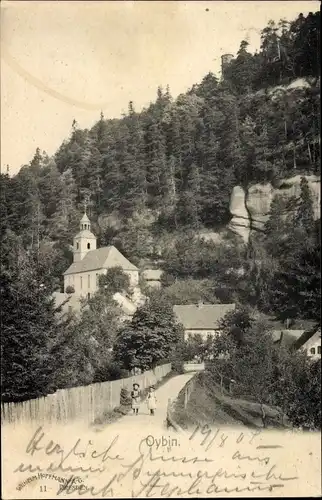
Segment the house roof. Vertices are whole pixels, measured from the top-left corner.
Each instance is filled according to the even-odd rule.
[[[297,350],[298,349],[301,347],[309,340],[318,333],[321,337],[321,328],[315,326],[315,328],[310,329],[303,332],[302,331],[302,335],[298,338],[294,344],[294,346]]]
[[[103,247],[99,249],[93,250],[88,252],[81,261],[73,263],[63,274],[66,275],[77,273],[90,271],[100,269],[106,269],[119,266],[124,270],[129,271],[138,271],[137,267],[135,266],[127,259],[113,246],[109,246],[107,247]]]
[[[163,271],[159,269],[155,270],[151,269],[146,269],[142,274],[145,279],[148,280],[160,280],[162,275]]]
[[[80,298],[74,294],[70,294],[58,292],[54,292],[52,295],[54,299],[56,308],[62,307],[62,310],[66,310],[70,307],[71,307],[77,311],[80,311],[81,307],[81,305]]]
[[[218,329],[220,320],[224,317],[226,313],[235,310],[235,304],[205,304],[199,305],[193,304],[195,305],[175,305],[173,308],[174,313],[180,323],[182,323],[185,329]]]
[[[277,343],[278,342],[286,346],[290,346],[294,345],[297,340],[303,335],[304,331],[305,330],[298,330],[286,329],[284,330],[273,330],[272,333],[272,337],[273,341]]]

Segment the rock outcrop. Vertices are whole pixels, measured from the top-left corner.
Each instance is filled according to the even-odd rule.
[[[233,232],[242,237],[243,241],[247,243],[249,239],[250,231],[251,227],[249,214],[246,205],[246,194],[244,190],[241,186],[235,186],[233,189],[230,200],[230,213],[232,214],[232,218],[229,224],[229,227]]]
[[[236,234],[242,237],[244,243],[247,243],[252,232],[263,230],[269,215],[270,206],[273,199],[276,195],[281,196],[286,199],[293,197],[299,198],[300,194],[300,186],[301,176],[299,175],[288,179],[283,179],[278,182],[275,189],[270,183],[264,184],[257,184],[250,186],[247,192],[240,186],[235,186],[231,194],[230,207],[232,218],[229,224],[229,228]],[[314,215],[317,220],[320,216],[320,198],[321,194],[320,181],[320,177],[313,175],[306,176],[313,199],[313,203]]]

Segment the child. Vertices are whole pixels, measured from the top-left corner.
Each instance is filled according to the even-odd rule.
[[[147,402],[148,408],[150,411],[150,415],[154,415],[155,413],[154,414],[156,407],[156,396],[154,391],[154,387],[151,386],[147,397]]]
[[[140,387],[139,384],[135,383],[133,385],[133,390],[131,391],[132,405],[133,413],[137,415],[138,415],[138,411],[140,406],[140,400],[141,394],[139,388]]]

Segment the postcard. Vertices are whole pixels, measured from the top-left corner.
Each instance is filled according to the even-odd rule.
[[[1,2],[1,307],[1,374],[2,496],[4,500],[60,498],[122,498],[321,497],[320,138],[320,12],[316,1],[283,2],[279,1],[8,1]]]

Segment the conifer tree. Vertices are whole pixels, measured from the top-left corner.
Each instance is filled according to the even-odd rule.
[[[313,201],[312,196],[307,179],[305,177],[301,177],[300,188],[300,197],[296,215],[295,218],[295,223],[300,227],[307,233],[311,231],[314,224]]]
[[[51,293],[52,289],[47,289],[40,279],[41,278],[32,260],[24,250],[19,239],[13,233],[7,232],[3,238],[1,276],[1,305],[2,349],[3,354],[1,367],[2,397],[3,402],[14,401],[21,401],[46,395],[56,389],[56,373],[60,368],[57,362],[58,358],[52,356],[52,351],[59,338],[64,335],[68,336],[67,325],[58,321]]]

